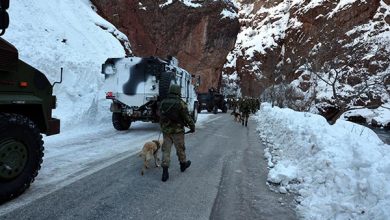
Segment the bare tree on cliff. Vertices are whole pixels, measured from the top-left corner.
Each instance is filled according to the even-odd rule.
[[[368,66],[370,62],[369,56],[375,56],[379,53],[379,48],[373,48],[372,44],[364,42],[355,42],[346,35],[341,33],[337,29],[333,29],[333,32],[327,35],[322,43],[316,45],[310,53],[305,65],[305,68],[314,74],[319,84],[326,88],[330,88],[332,96],[322,98],[317,96],[317,100],[321,103],[317,105],[318,110],[322,113],[330,124],[334,124],[339,119],[342,114],[348,111],[361,108],[378,108],[382,103],[380,100],[380,93],[378,94],[378,87],[384,87],[384,76],[377,76],[373,73],[369,71]],[[379,101],[375,102],[369,100],[378,99],[379,96]],[[328,113],[325,117],[325,111]]]
[[[263,79],[260,81],[264,83],[264,87],[268,87],[266,88],[262,95],[262,99],[266,101],[271,102],[272,106],[277,106],[282,108],[287,107],[293,109],[297,111],[309,111],[316,97],[316,87],[314,82],[309,91],[304,91],[296,88],[292,85],[286,79],[286,75],[292,72],[292,68],[284,65],[285,60],[281,57],[283,53],[282,53],[271,56],[269,55],[264,66],[269,66],[269,69],[263,70]]]
[[[265,63],[262,67],[269,67],[265,69],[264,68],[261,75],[262,79],[260,82],[262,82],[264,88],[266,88],[262,95],[262,99],[265,101],[271,102],[272,108],[276,105],[280,107],[283,107],[283,101],[281,101],[280,92],[277,85],[282,82],[282,71],[281,64],[279,61],[280,58],[278,56],[274,51],[271,51],[267,54],[269,54],[266,58]],[[260,67],[257,68],[260,69]]]

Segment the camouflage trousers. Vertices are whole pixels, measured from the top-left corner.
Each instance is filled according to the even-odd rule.
[[[242,125],[244,125],[245,124],[246,126],[249,118],[249,113],[245,112],[246,113],[242,112],[242,116],[241,121],[242,121]]]
[[[174,144],[176,149],[176,152],[179,162],[182,163],[186,162],[186,158],[184,140],[184,133],[170,134],[163,133],[162,157],[162,162],[161,166],[164,167],[169,167],[170,163],[170,159],[171,151],[172,144]]]

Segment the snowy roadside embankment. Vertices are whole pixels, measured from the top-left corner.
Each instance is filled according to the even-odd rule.
[[[268,104],[262,104],[261,109],[256,116],[261,137],[268,147],[265,151],[265,156],[268,160],[269,170],[268,181],[275,184],[280,184],[279,188],[280,192],[292,191],[298,194],[298,212],[305,219],[387,219],[390,214],[390,168],[390,146],[383,143],[371,129],[355,124],[340,120],[335,125],[330,126],[323,117],[314,114],[298,112],[288,109],[273,108]]]
[[[54,111],[54,116],[61,120],[61,131],[71,129],[77,124],[98,124],[103,119],[108,119],[110,115],[109,109],[109,102],[105,100],[105,95],[101,88],[105,77],[101,73],[101,65],[109,57],[122,57],[126,55],[120,40],[126,44],[127,40],[126,36],[121,33],[111,24],[99,16],[94,10],[89,0],[64,0],[60,1],[32,0],[19,1],[11,1],[9,10],[10,18],[10,26],[3,37],[18,49],[20,59],[28,63],[43,72],[52,83],[60,80],[60,67],[64,68],[63,82],[54,87],[54,93],[57,97],[57,107]]]

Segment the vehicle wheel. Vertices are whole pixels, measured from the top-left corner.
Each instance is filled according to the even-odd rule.
[[[213,112],[215,114],[219,113],[218,112],[218,107],[214,107]]]
[[[160,100],[162,100],[167,97],[169,92],[169,88],[171,84],[174,80],[174,73],[170,72],[165,72],[161,74],[161,77],[159,81],[159,94]]]
[[[208,114],[209,113],[212,112],[212,109],[207,109]]]
[[[228,108],[226,107],[228,106],[224,105],[222,111],[223,113],[227,113]]]
[[[18,196],[26,190],[34,180],[37,175],[42,163],[43,153],[44,148],[43,145],[42,137],[35,123],[26,117],[21,115],[16,114],[0,113],[0,193],[0,204]]]
[[[118,113],[114,112],[112,116],[112,122],[115,129],[119,131],[128,130],[131,124],[131,122],[130,120],[125,118],[121,113]]]
[[[198,106],[195,102],[194,106],[194,110],[192,116],[194,123],[196,123],[198,116]]]

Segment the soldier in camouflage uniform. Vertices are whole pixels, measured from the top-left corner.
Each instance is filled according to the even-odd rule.
[[[186,103],[181,99],[181,89],[179,85],[172,84],[169,89],[169,93],[168,97],[161,102],[160,107],[160,124],[163,135],[162,155],[162,165],[163,169],[162,180],[164,182],[168,180],[169,174],[168,170],[170,163],[170,157],[172,144],[175,144],[176,151],[180,164],[181,172],[184,172],[190,165],[192,161],[186,160],[185,148],[184,139],[184,127],[189,127],[191,132],[195,132],[195,125],[191,117],[190,117]]]
[[[239,110],[240,110],[242,118],[241,119],[243,127],[244,125],[247,126],[247,124],[249,116],[251,110],[249,100],[247,99],[242,99],[240,102]]]
[[[251,109],[251,111],[254,115],[257,111],[256,102],[257,101],[253,98],[250,99]]]
[[[232,106],[233,112],[236,112],[237,110],[238,102],[234,97],[232,101]]]
[[[260,110],[260,107],[261,103],[259,98],[257,98],[256,101],[256,106],[257,110]]]

